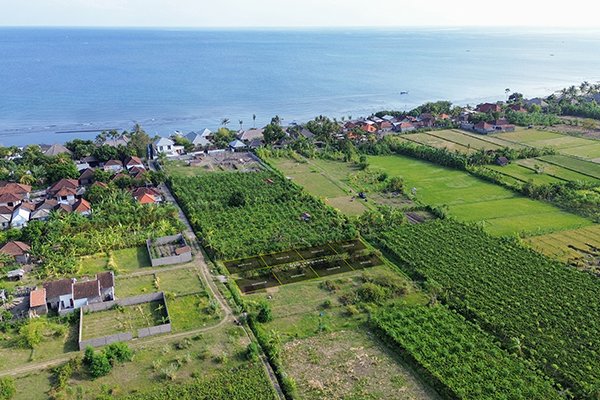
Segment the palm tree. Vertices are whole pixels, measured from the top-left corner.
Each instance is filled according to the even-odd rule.
[[[255,129],[256,114],[253,114],[252,118],[253,120],[253,128]]]
[[[224,128],[225,127],[229,124],[230,120],[228,118],[224,118],[221,120],[221,124]]]
[[[240,130],[241,132],[243,128],[243,120],[239,120]]]

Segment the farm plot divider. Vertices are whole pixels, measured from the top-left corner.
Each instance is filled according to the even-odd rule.
[[[304,249],[294,250],[224,262],[225,266],[230,273],[238,276],[236,282],[243,293],[247,293],[282,285],[294,283],[316,278],[377,266],[383,264],[380,258],[373,254],[364,254],[366,247],[359,239],[341,242]]]

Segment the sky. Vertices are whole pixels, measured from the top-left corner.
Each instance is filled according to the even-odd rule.
[[[600,28],[598,17],[600,3],[589,0],[572,0],[568,2],[519,0],[505,0],[497,2],[487,2],[474,0],[243,0],[0,0],[0,26],[71,26],[142,27],[195,27],[200,28],[223,27],[391,27],[480,26],[528,26],[535,27]]]

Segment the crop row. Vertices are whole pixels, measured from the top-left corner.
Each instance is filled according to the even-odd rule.
[[[456,313],[443,306],[429,307],[420,306],[412,307],[395,307],[391,306],[380,310],[374,315],[373,322],[384,332],[387,337],[422,368],[425,369],[432,382],[446,397],[462,399],[489,399],[493,398],[516,399],[559,399],[558,393],[554,389],[549,379],[535,372],[521,359],[510,355],[495,344],[491,337]]]
[[[243,173],[238,172],[211,174],[188,178],[179,177],[171,179],[171,186],[190,220],[195,231],[201,238],[205,246],[218,258],[231,259],[285,250],[292,248],[315,246],[328,242],[350,239],[356,236],[356,231],[343,217],[280,176],[264,171],[263,172]]]
[[[600,302],[600,281],[595,277],[570,269],[559,263],[522,246],[512,239],[491,237],[478,228],[453,221],[438,221],[427,224],[401,226],[379,234],[374,240],[400,260],[408,272],[427,281],[449,305],[496,336],[506,348],[516,341],[520,342],[520,351],[525,357],[534,361],[546,374],[571,390],[579,397],[592,397],[600,394]]]

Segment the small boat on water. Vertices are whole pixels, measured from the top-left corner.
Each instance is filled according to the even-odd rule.
[[[408,91],[401,91],[400,93],[401,95],[405,95],[409,93]]]

